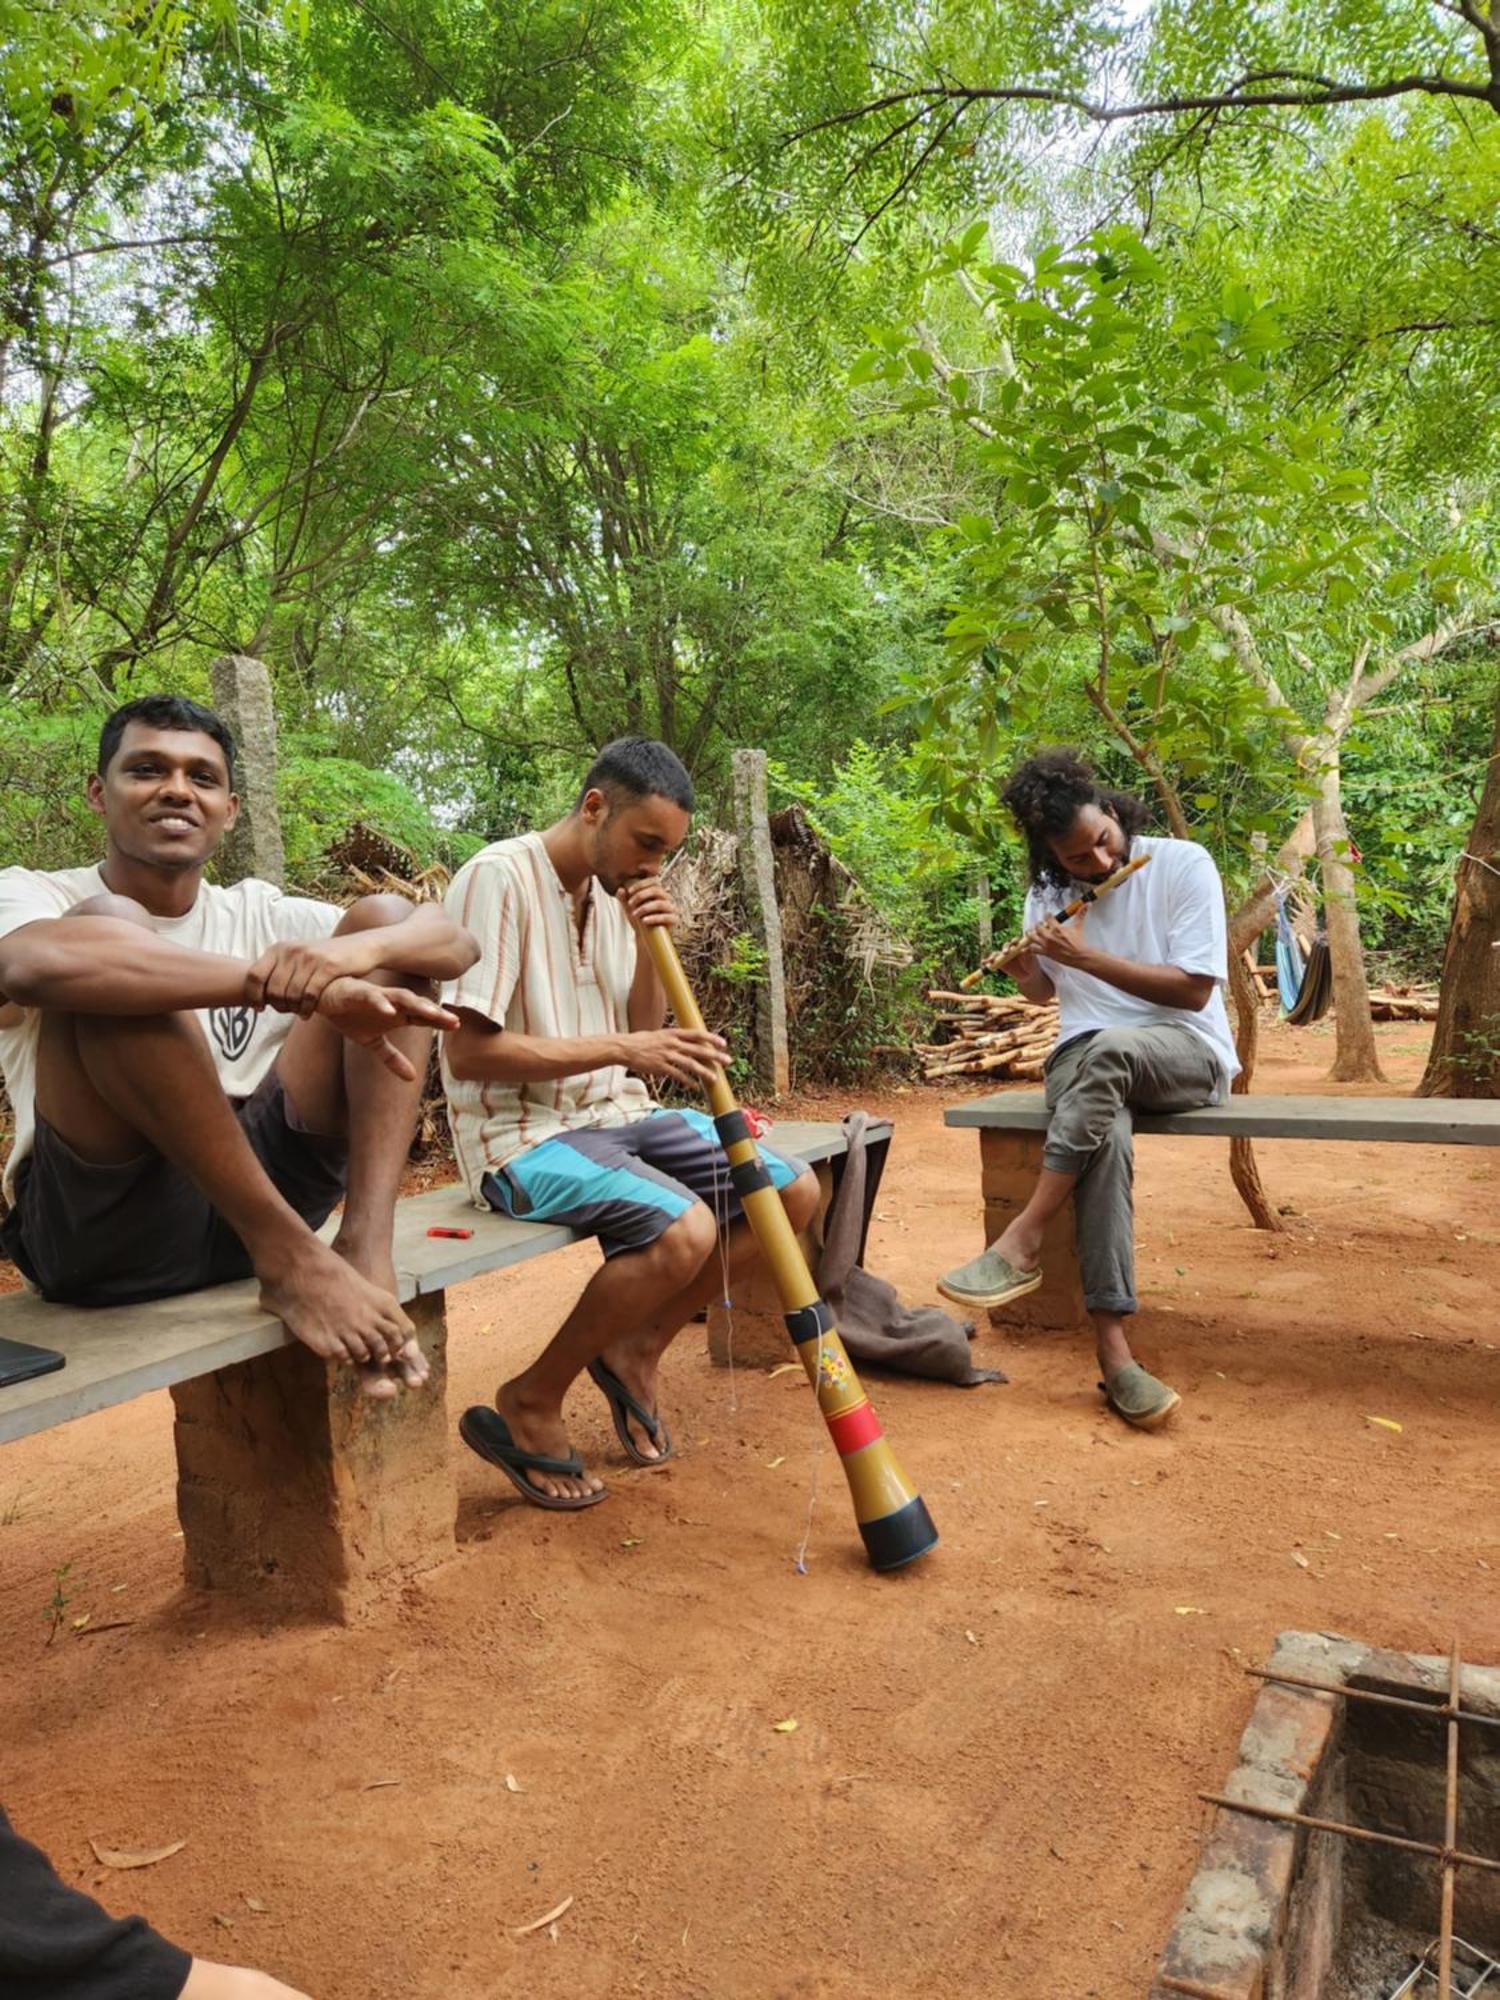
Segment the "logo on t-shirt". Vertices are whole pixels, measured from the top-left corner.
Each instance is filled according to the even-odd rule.
[[[247,1006],[215,1007],[208,1012],[214,1040],[225,1060],[230,1063],[236,1062],[246,1051],[253,1035],[256,1018],[255,1010]]]

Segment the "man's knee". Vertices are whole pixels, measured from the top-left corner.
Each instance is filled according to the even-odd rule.
[[[66,921],[80,917],[103,917],[135,923],[147,928],[151,928],[151,917],[143,905],[131,898],[109,892],[102,892],[71,907],[58,921]]]
[[[713,1251],[717,1238],[717,1227],[712,1211],[700,1200],[675,1219],[657,1239],[652,1247],[658,1259],[676,1283],[686,1283],[695,1275]]]
[[[805,1169],[781,1191],[788,1218],[795,1230],[802,1232],[813,1219],[818,1209],[821,1193],[816,1176],[810,1168]]]
[[[394,927],[409,917],[414,906],[408,899],[394,892],[368,894],[351,905],[337,927],[337,935],[348,935],[354,932]],[[420,976],[379,967],[366,975],[371,983],[402,987],[419,994],[435,997],[438,983]]]
[[[389,927],[405,920],[410,916],[414,906],[410,900],[394,892],[370,894],[360,898],[348,907],[337,927],[337,934],[344,935],[373,928]]]
[[[1127,1027],[1116,1027],[1098,1031],[1090,1041],[1083,1057],[1085,1067],[1112,1064],[1127,1059],[1133,1054],[1137,1040],[1137,1031]]]

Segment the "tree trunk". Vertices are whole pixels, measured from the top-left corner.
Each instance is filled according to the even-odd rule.
[[[1492,753],[1475,820],[1456,872],[1455,901],[1442,969],[1439,1012],[1427,1066],[1417,1096],[1500,1099],[1500,924],[1500,701],[1497,697]]]
[[[1258,1037],[1258,992],[1240,951],[1231,947],[1228,958],[1229,983],[1236,1014],[1235,1046],[1242,1066],[1231,1088],[1234,1094],[1247,1094],[1253,1074]],[[1255,1227],[1274,1233],[1285,1230],[1263,1187],[1251,1140],[1235,1138],[1230,1141],[1229,1164],[1232,1182],[1244,1203]]]
[[[1334,743],[1325,747],[1319,775],[1319,788],[1313,809],[1334,990],[1336,1050],[1330,1081],[1383,1081],[1376,1048],[1359,926],[1353,871],[1348,859],[1349,839],[1341,802],[1339,747]]]
[[[1262,933],[1275,919],[1279,878],[1289,878],[1293,883],[1302,877],[1305,864],[1316,848],[1311,809],[1303,813],[1277,854],[1271,868],[1264,870],[1238,908],[1232,912],[1229,921],[1229,944],[1231,952],[1242,951],[1256,942]]]

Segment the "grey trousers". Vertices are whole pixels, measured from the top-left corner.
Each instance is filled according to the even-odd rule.
[[[1096,1031],[1077,1036],[1052,1053],[1045,1070],[1045,1098],[1052,1115],[1044,1147],[1044,1166],[1078,1177],[1074,1197],[1077,1255],[1085,1302],[1090,1311],[1125,1315],[1136,1312],[1133,1217],[1133,1111],[1179,1111],[1214,1102],[1223,1084],[1223,1073],[1210,1045],[1190,1027],[1171,1024]]]

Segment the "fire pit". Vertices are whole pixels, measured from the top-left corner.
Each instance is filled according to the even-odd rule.
[[[1328,1635],[1289,1632],[1278,1641],[1217,1812],[1150,1993],[1157,2000],[1438,2000],[1500,2000],[1500,1754],[1500,1672],[1427,1656],[1396,1654]]]

